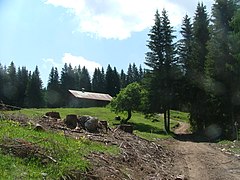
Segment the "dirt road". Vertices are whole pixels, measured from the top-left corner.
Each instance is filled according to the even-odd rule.
[[[186,179],[191,180],[240,180],[240,159],[231,155],[227,155],[220,150],[216,144],[212,144],[195,139],[191,134],[188,134],[189,124],[181,122],[175,132],[177,134],[176,139],[162,139],[154,141],[150,141],[141,138],[133,134],[123,132],[118,128],[113,129],[107,133],[100,134],[98,133],[78,132],[66,129],[67,134],[71,137],[78,139],[82,137],[87,138],[92,141],[99,142],[109,145],[114,145],[119,147],[119,155],[113,155],[106,153],[91,153],[86,159],[91,163],[91,167],[88,171],[83,173],[76,171],[74,175],[81,177],[75,179],[104,180],[111,180],[113,179],[120,180],[124,179],[129,180],[164,180]],[[61,132],[64,127],[64,123],[50,119],[46,122],[46,119],[35,119],[35,123],[41,124],[44,127],[51,130],[51,132]],[[32,120],[22,116],[12,116],[8,118],[18,122],[25,127]],[[179,175],[183,175],[180,179]]]
[[[195,180],[240,180],[240,160],[235,157],[225,154],[208,143],[204,142],[193,142],[191,138],[187,139],[186,131],[189,126],[185,123],[180,123],[179,128],[175,130],[177,134],[183,134],[179,136],[185,137],[180,139],[177,141],[173,140],[173,145],[172,147],[176,154],[175,159],[176,164],[173,171],[178,171],[178,174],[184,175],[186,179]]]

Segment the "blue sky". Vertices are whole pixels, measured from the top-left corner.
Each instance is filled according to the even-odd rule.
[[[36,64],[39,68],[45,86],[52,66],[58,67],[59,72],[65,63],[70,63],[74,66],[77,65],[86,66],[91,73],[95,67],[103,67],[106,69],[107,65],[116,66],[119,72],[122,69],[126,70],[129,64],[135,62],[137,65],[144,64],[145,54],[147,52],[146,43],[148,36],[149,29],[153,24],[154,14],[157,8],[160,12],[164,7],[167,11],[173,27],[177,30],[181,26],[182,19],[185,14],[193,15],[199,0],[100,0],[4,0],[0,0],[0,63],[8,66],[12,60],[16,66],[26,66],[28,70],[34,70]],[[203,0],[209,11],[214,0]]]

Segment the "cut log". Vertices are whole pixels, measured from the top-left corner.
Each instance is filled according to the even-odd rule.
[[[45,115],[52,118],[61,119],[60,114],[59,112],[47,112]]]
[[[103,129],[105,129],[106,132],[108,132],[108,122],[106,121],[101,120],[100,123],[101,124]]]
[[[88,116],[84,115],[86,116],[80,116],[78,119],[78,123],[81,127],[82,128],[86,130],[85,125],[85,123],[92,117]]]
[[[42,125],[41,125],[37,123],[34,128],[35,131],[45,131],[45,130]]]
[[[129,133],[133,133],[133,126],[128,124],[122,124],[119,126],[119,130],[120,129],[124,131]]]
[[[77,123],[78,119],[77,120],[77,115],[71,114],[69,115],[67,115],[65,120],[64,121],[64,122],[68,128],[73,129],[75,129],[77,127]]]
[[[93,117],[92,117],[88,120],[87,121],[85,124],[85,127],[88,132],[94,133],[98,132],[99,122],[97,118]]]

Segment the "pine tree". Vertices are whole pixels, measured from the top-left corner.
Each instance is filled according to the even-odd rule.
[[[173,80],[175,75],[174,71],[175,67],[175,57],[174,59],[175,52],[173,40],[174,36],[172,35],[173,31],[166,11],[165,8],[162,12],[162,16],[161,18],[157,10],[155,16],[155,23],[150,30],[149,36],[149,40],[147,46],[151,50],[146,53],[146,60],[145,64],[151,68],[147,75],[146,74],[147,81],[145,80],[147,83],[146,87],[148,88],[148,102],[149,104],[148,111],[155,112],[164,112],[164,123],[166,131],[170,131],[170,113],[171,103],[174,95],[173,90]]]
[[[188,15],[186,15],[183,20],[183,21],[180,33],[181,33],[183,39],[179,40],[178,48],[179,62],[183,67],[183,71],[186,77],[190,78],[189,77],[191,73],[191,67],[193,42],[193,28],[191,22],[191,20]]]
[[[5,86],[4,86],[6,82],[7,73],[3,66],[2,66],[0,62],[0,103],[4,102],[6,101],[6,97],[4,91],[5,87],[4,89]]]
[[[77,90],[82,90],[80,87],[80,78],[82,74],[82,70],[80,64],[77,68],[76,66],[73,71],[74,71],[74,81],[75,85],[74,89]]]
[[[144,77],[144,71],[141,66],[140,64],[139,69],[139,77],[140,81],[142,81]]]
[[[239,65],[236,58],[233,56],[231,43],[229,35],[233,32],[233,27],[231,27],[230,23],[234,16],[234,15],[238,8],[237,1],[233,0],[216,0],[213,6],[212,15],[212,34],[211,39],[208,46],[209,53],[207,58],[206,67],[206,73],[208,78],[207,89],[212,97],[212,101],[217,102],[216,113],[212,114],[212,121],[213,121],[222,127],[226,136],[230,137],[233,130],[234,122],[235,106],[233,102],[235,95],[239,90],[236,84],[240,84],[236,79],[237,74],[234,73],[234,68]]]
[[[95,68],[95,69],[92,80],[92,91],[95,92],[104,93],[105,91],[105,78],[104,71],[102,68],[102,72],[99,68]]]
[[[82,68],[79,84],[80,82],[80,89],[84,89],[86,91],[91,91],[91,82],[89,73],[85,66]]]
[[[205,81],[205,64],[208,51],[207,48],[207,44],[210,38],[209,26],[209,22],[208,15],[206,10],[206,6],[203,5],[203,3],[198,3],[194,18],[192,30],[191,29],[190,19],[186,16],[184,19],[181,34],[182,32],[184,45],[180,52],[180,60],[183,60],[185,75],[183,92],[187,92],[188,93],[184,96],[184,100],[190,104],[190,121],[193,131],[197,131],[201,132],[206,125],[208,108],[206,104],[208,98],[206,94],[204,85]]]
[[[101,89],[100,87],[100,92],[105,93],[106,93],[106,77],[103,66],[101,70],[100,81],[100,85]]]
[[[180,65],[181,69],[181,76],[182,76],[178,83],[176,87],[178,96],[178,104],[181,106],[189,107],[189,98],[191,98],[190,92],[191,92],[192,85],[191,80],[192,80],[191,76],[193,68],[192,69],[193,53],[192,51],[193,47],[193,27],[191,22],[191,18],[187,15],[183,18],[183,20],[180,32],[183,38],[179,40],[177,46],[178,44],[178,64]]]
[[[58,71],[56,67],[52,67],[51,71],[49,75],[49,78],[47,86],[46,98],[47,102],[47,106],[53,108],[60,107],[61,105],[60,83],[59,78]]]
[[[7,82],[5,82],[5,90],[4,90],[6,98],[6,103],[12,105],[16,105],[17,103],[16,98],[17,100],[17,88],[16,84],[17,80],[16,68],[13,62],[12,61],[7,69]]]
[[[124,71],[125,70],[121,70],[120,77],[120,81],[121,87],[120,85],[121,89],[122,89],[126,87],[127,85],[127,76]]]
[[[198,4],[195,15],[193,25],[193,35],[194,39],[193,48],[193,57],[192,68],[194,69],[192,74],[191,75],[197,81],[199,81],[198,77],[202,77],[204,75],[205,69],[205,65],[206,57],[208,53],[207,44],[210,38],[209,25],[209,20],[208,15],[206,10],[206,6],[203,5],[203,3],[198,3]]]
[[[28,69],[27,71],[26,67],[22,67],[21,69],[19,66],[17,73],[17,84],[16,82],[17,86],[17,103],[16,105],[20,107],[24,107],[24,102],[25,102],[27,86],[29,81],[28,76]]]
[[[40,79],[40,75],[37,65],[35,69],[35,70],[30,77],[29,82],[27,87],[26,96],[26,101],[27,107],[32,108],[37,108],[42,107],[44,106],[44,102],[42,90],[42,80]]]
[[[120,91],[120,80],[119,73],[117,71],[116,67],[114,67],[113,72],[114,87],[113,92],[114,96],[116,96]]]
[[[133,82],[139,82],[140,81],[139,72],[137,67],[135,63],[134,62],[132,66],[133,78]]]
[[[132,65],[130,62],[127,72],[127,85],[133,83],[134,80],[132,79],[134,78],[133,75],[134,77],[133,72]]]
[[[120,81],[119,74],[117,72],[116,68],[112,69],[110,65],[108,65],[106,72],[106,92],[112,96],[116,96],[116,94],[118,94],[120,90]]]
[[[69,64],[68,66],[65,62],[63,69],[62,67],[60,82],[61,91],[61,95],[62,99],[61,106],[68,106],[69,104],[70,98],[69,100],[70,96],[70,95],[68,90],[73,89],[75,89],[76,86],[75,81],[74,70],[73,70],[71,65]]]

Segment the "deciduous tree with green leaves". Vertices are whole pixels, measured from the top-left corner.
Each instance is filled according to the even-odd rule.
[[[112,110],[116,113],[122,112],[126,111],[128,114],[127,118],[122,121],[125,123],[130,119],[132,115],[132,111],[136,111],[139,110],[141,103],[141,97],[142,97],[141,93],[141,89],[142,89],[139,84],[135,82],[130,84],[125,88],[121,90],[119,94],[111,101],[110,105]]]

